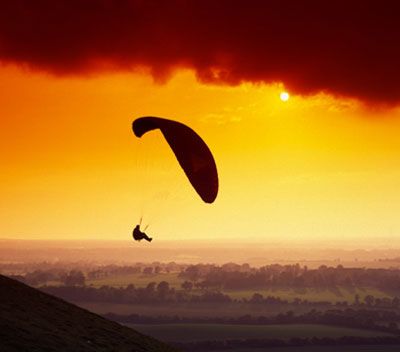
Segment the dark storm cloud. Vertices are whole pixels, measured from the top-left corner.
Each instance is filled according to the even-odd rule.
[[[243,81],[258,82],[282,81],[290,90],[303,94],[325,91],[340,95],[355,97],[369,102],[386,103],[397,103],[400,99],[400,1],[321,0],[315,1],[269,1],[213,0],[191,1],[132,1],[48,0],[26,1],[10,0],[0,2],[0,61],[27,64],[31,68],[49,71],[58,74],[81,74],[105,69],[128,70],[141,65],[149,67],[157,78],[165,78],[176,67],[183,66],[195,69],[199,79],[206,82],[236,84]]]

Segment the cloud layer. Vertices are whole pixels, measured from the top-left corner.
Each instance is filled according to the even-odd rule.
[[[165,79],[177,67],[193,68],[201,81],[234,85],[243,82],[283,82],[289,90],[302,94],[310,94],[321,91],[357,98],[370,103],[397,104],[400,100],[400,3],[396,1],[324,1],[308,0],[264,1],[218,0],[186,1],[182,0],[160,1],[40,0],[36,1],[10,0],[0,3],[0,61],[27,65],[33,69],[43,70],[57,74],[84,74],[104,70],[131,70],[139,66],[147,66],[156,78]]]

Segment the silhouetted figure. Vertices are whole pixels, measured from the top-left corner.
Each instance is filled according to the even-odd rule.
[[[138,241],[142,241],[140,240],[144,239],[150,242],[152,241],[152,238],[148,237],[146,233],[142,232],[140,229],[140,225],[136,225],[136,226],[133,231],[133,236],[134,240]]]

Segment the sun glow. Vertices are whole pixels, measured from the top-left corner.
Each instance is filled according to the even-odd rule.
[[[282,92],[281,91],[280,96],[281,101],[285,102],[289,100],[289,96],[290,97],[288,92]]]

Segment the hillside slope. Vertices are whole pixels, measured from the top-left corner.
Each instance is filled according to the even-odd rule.
[[[4,276],[0,275],[0,351],[87,351],[104,351],[167,352],[176,350],[159,341],[141,334],[129,328],[108,320],[90,312]]]

